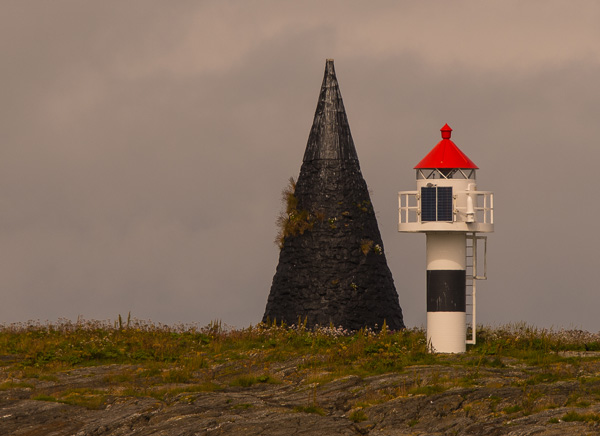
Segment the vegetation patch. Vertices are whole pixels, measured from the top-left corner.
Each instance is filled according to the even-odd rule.
[[[507,414],[512,414],[517,413],[523,410],[523,407],[520,405],[511,405],[513,406],[509,406],[503,409],[503,412]]]
[[[304,209],[298,208],[298,200],[295,195],[296,183],[294,179],[290,178],[287,186],[282,192],[282,198],[283,210],[278,217],[276,221],[278,232],[276,239],[277,245],[282,248],[286,238],[304,234],[307,231],[312,230],[316,222],[325,220],[324,214],[316,211],[309,211]],[[331,218],[329,222],[330,228],[335,228],[335,218]]]
[[[165,371],[162,376],[163,380],[167,383],[184,383],[188,382],[191,378],[191,374],[190,370],[186,369],[170,369],[172,370]]]
[[[570,411],[560,419],[565,422],[600,422],[600,415],[594,413],[580,414],[575,411]]]
[[[244,329],[225,329],[217,322],[204,327],[156,325],[128,318],[128,321],[113,325],[109,322],[81,321],[75,323],[10,325],[0,328],[0,353],[15,357],[8,367],[13,367],[25,377],[57,382],[59,372],[71,368],[110,364],[135,364],[138,368],[125,373],[107,375],[109,381],[115,383],[130,383],[141,378],[159,378],[166,383],[189,383],[199,374],[215,375],[213,367],[221,365],[219,372],[225,371],[236,361],[247,367],[267,367],[272,363],[301,357],[304,363],[298,368],[331,368],[336,375],[357,374],[364,376],[401,371],[413,365],[443,365],[503,368],[507,358],[514,364],[525,364],[541,368],[541,372],[533,372],[525,381],[526,386],[577,378],[584,360],[560,355],[561,350],[584,350],[591,340],[588,333],[580,338],[571,331],[547,332],[520,325],[495,329],[481,328],[475,345],[462,356],[434,354],[427,352],[425,333],[421,328],[391,332],[385,327],[379,332],[363,329],[353,332],[331,326],[308,329],[300,322],[296,325],[261,324]],[[600,391],[599,382],[592,376],[579,377],[586,389]],[[251,376],[250,382],[271,382],[272,375]],[[476,381],[476,371],[460,381],[464,384]]]
[[[352,421],[356,423],[361,422],[368,420],[368,416],[366,414],[363,409],[357,409],[350,413],[349,418]]]
[[[105,392],[91,389],[70,389],[59,393],[54,396],[43,394],[32,396],[32,400],[55,402],[77,406],[83,407],[94,410],[103,408],[106,404],[106,397]]]
[[[94,410],[103,408],[106,404],[106,396],[104,392],[100,391],[85,389],[68,390],[56,399],[57,401],[66,404],[74,405]]]
[[[36,387],[33,384],[25,382],[20,382],[8,381],[10,382],[5,382],[1,384],[0,385],[0,391],[14,389],[30,389]]]
[[[112,397],[150,397],[166,403],[195,401],[199,393],[233,390],[283,382],[296,386],[308,395],[307,406],[297,407],[295,412],[325,414],[320,405],[332,385],[321,393],[321,385],[352,375],[352,395],[345,405],[356,414],[348,418],[355,422],[366,419],[371,408],[408,395],[428,395],[441,394],[450,388],[459,392],[486,389],[492,394],[479,404],[467,401],[462,409],[469,418],[484,412],[500,416],[528,415],[550,408],[569,406],[580,408],[589,407],[600,402],[600,356],[584,349],[599,338],[594,334],[570,330],[550,331],[519,325],[479,329],[476,346],[469,346],[466,353],[459,355],[435,354],[427,352],[425,329],[389,330],[385,325],[378,331],[367,329],[352,331],[333,326],[310,328],[301,320],[290,326],[271,322],[235,330],[217,321],[201,327],[194,325],[164,326],[128,318],[119,322],[80,321],[51,324],[32,323],[0,326],[0,355],[9,357],[3,360],[3,380],[0,390],[21,399],[26,388],[28,397],[40,401],[52,401],[92,409],[102,409]],[[564,416],[561,421],[575,420],[595,423],[599,415],[580,409]],[[94,388],[64,390],[71,376]],[[245,409],[245,405],[232,402],[227,408]],[[376,385],[371,380],[386,381]]]
[[[412,419],[408,421],[407,424],[409,427],[413,427],[419,423],[419,420],[417,419]]]
[[[442,392],[446,390],[446,388],[442,386],[438,385],[426,385],[424,386],[419,386],[409,390],[409,394],[416,395],[430,395]]]
[[[373,210],[373,208],[371,202],[368,200],[362,200],[364,201],[355,203],[357,208],[362,212],[366,213],[368,212],[372,212]]]
[[[259,382],[258,381],[254,376],[247,375],[243,375],[236,378],[230,382],[230,386],[250,387],[251,386]]]
[[[362,252],[365,256],[371,251],[374,245],[374,241],[369,239],[362,239],[360,242],[360,248]]]
[[[44,401],[55,402],[58,400],[54,397],[49,395],[41,394],[40,395],[36,395],[31,398],[33,400],[40,401]]]
[[[550,372],[541,372],[543,373],[536,374],[532,376],[526,380],[525,384],[529,385],[533,385],[541,383],[553,383],[558,381],[563,378],[559,374]]]

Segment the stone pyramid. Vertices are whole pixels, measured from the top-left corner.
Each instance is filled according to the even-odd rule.
[[[333,60],[327,60],[324,77],[312,128],[309,137],[300,173],[292,195],[293,206],[284,219],[289,223],[305,220],[282,239],[280,257],[268,299],[263,321],[282,321],[290,325],[306,319],[308,326],[331,324],[353,330],[365,327],[380,328],[385,320],[389,329],[396,330],[404,328],[403,318],[392,276],[387,264],[383,245],[366,183],[363,178],[334,69]]]

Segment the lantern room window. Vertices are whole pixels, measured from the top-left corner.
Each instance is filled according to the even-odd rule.
[[[442,221],[453,222],[453,202],[452,187],[434,187],[421,187],[421,221]]]
[[[471,179],[475,180],[475,169],[447,168],[443,168],[439,169],[435,168],[436,169],[417,169],[417,179]]]

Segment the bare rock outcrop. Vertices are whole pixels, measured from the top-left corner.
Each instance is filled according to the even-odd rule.
[[[395,436],[416,435],[513,436],[528,435],[549,436],[599,434],[600,380],[596,376],[599,363],[581,365],[577,378],[567,377],[563,380],[546,368],[507,364],[500,368],[438,365],[407,367],[405,371],[363,378],[356,375],[338,377],[301,368],[297,361],[279,362],[272,368],[281,378],[276,382],[257,383],[244,387],[222,383],[215,391],[198,391],[197,385],[173,384],[131,394],[122,391],[118,377],[136,370],[135,366],[109,365],[56,373],[51,380],[32,379],[25,383],[7,381],[8,374],[2,373],[4,381],[0,393],[0,434],[15,436],[109,436],[140,436],[243,435],[248,436],[305,435],[320,436],[343,435]],[[58,392],[71,392],[71,397],[79,394],[79,401],[59,402],[53,396]],[[84,402],[86,396],[102,395],[101,403]]]

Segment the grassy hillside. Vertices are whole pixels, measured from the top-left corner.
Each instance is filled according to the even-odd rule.
[[[116,323],[92,321],[47,324],[33,323],[6,325],[0,328],[0,391],[20,392],[15,397],[101,409],[116,398],[151,398],[166,404],[203,393],[229,392],[270,385],[294,386],[295,391],[304,392],[301,400],[294,403],[293,411],[326,416],[334,410],[321,396],[328,385],[342,379],[371,380],[363,385],[358,384],[344,401],[348,419],[356,423],[367,421],[378,405],[408,397],[439,395],[453,389],[464,390],[509,388],[520,394],[509,402],[497,395],[489,395],[478,403],[460,405],[461,413],[468,414],[485,402],[485,413],[497,417],[525,416],[547,409],[561,408],[561,412],[547,422],[572,421],[594,423],[600,420],[600,415],[592,410],[600,401],[600,351],[600,336],[579,330],[545,330],[522,324],[493,328],[480,328],[476,344],[460,355],[428,354],[424,330],[415,328],[391,333],[385,326],[378,332],[367,330],[352,332],[332,327],[308,329],[303,326],[258,325],[243,329],[225,329],[218,321],[202,328],[184,325],[170,326],[120,318]],[[569,381],[569,390],[555,395],[553,401],[542,401],[554,385]],[[401,374],[381,385],[374,382],[383,374]],[[67,375],[73,373],[79,377],[77,385],[69,385]],[[254,407],[249,403],[234,406],[240,408]],[[103,368],[87,374],[84,369]],[[91,381],[87,384],[82,382],[84,375]]]

